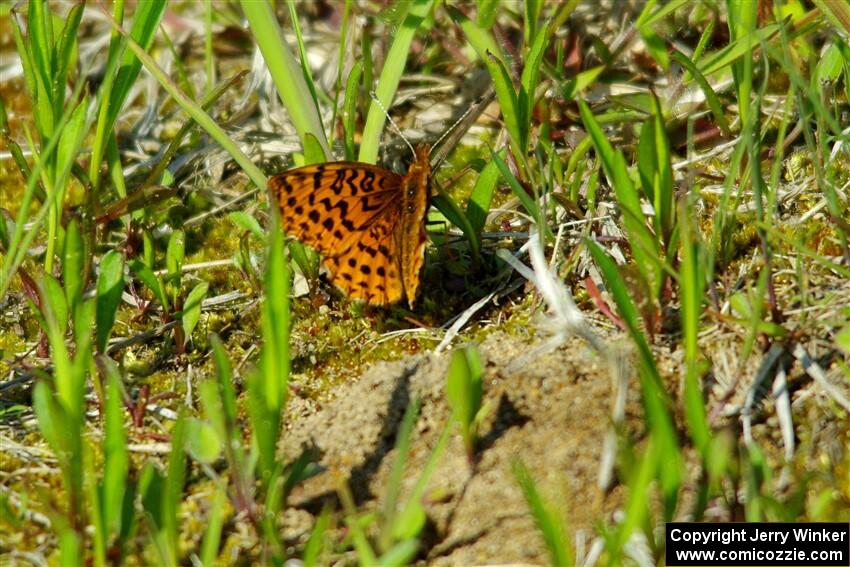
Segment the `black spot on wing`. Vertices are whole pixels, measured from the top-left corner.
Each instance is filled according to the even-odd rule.
[[[373,203],[368,197],[362,200],[362,208],[364,212],[372,212],[380,209],[382,205],[382,201],[379,199]]]
[[[313,188],[316,189],[320,187],[322,183],[322,179],[325,168],[323,165],[318,165],[315,169],[313,176]]]
[[[330,186],[335,195],[339,195],[342,191],[344,187],[345,169],[337,169],[336,176],[334,181]]]
[[[378,252],[379,251],[367,245],[362,242],[357,242],[357,247],[359,251],[367,254],[373,258],[377,255]]]
[[[358,176],[357,169],[351,168],[349,177],[344,181],[351,195],[357,195],[357,186],[355,182]]]
[[[375,173],[369,170],[365,170],[363,174],[363,179],[361,185],[365,192],[370,193],[374,191]]]

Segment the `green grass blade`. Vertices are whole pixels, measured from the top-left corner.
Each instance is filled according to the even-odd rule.
[[[615,565],[622,563],[622,550],[629,540],[634,531],[646,525],[652,506],[650,496],[652,492],[652,483],[659,470],[668,465],[660,454],[659,440],[651,436],[644,450],[637,460],[637,467],[632,471],[628,481],[628,497],[625,507],[625,516],[616,533],[615,546],[611,553],[610,564]]]
[[[210,340],[216,371],[215,380],[204,381],[201,386],[200,392],[205,418],[212,426],[223,445],[224,453],[229,466],[236,499],[246,501],[251,500],[254,481],[251,467],[246,456],[246,448],[242,440],[242,433],[239,424],[237,403],[231,364],[220,338],[216,335],[211,335]]]
[[[69,308],[64,290],[58,280],[49,274],[44,274],[42,284],[43,300],[45,305],[50,311],[59,329],[59,333],[64,335],[68,327]],[[49,321],[46,314],[45,319]]]
[[[276,18],[267,0],[256,1],[242,0],[241,5],[278,91],[301,140],[305,145],[307,134],[312,134],[320,144],[326,159],[332,155],[316,105],[314,96],[304,78],[303,70],[289,48],[283,40],[283,35]]]
[[[753,57],[748,55],[752,53],[753,46],[757,45],[754,36],[757,24],[757,11],[758,5],[748,0],[727,0],[728,24],[731,40],[741,42],[746,54],[732,62],[731,67],[736,86],[740,117],[742,125],[750,124],[751,100],[753,85]]]
[[[103,511],[103,497],[102,493],[103,485],[99,484],[100,476],[96,471],[92,456],[92,450],[87,445],[84,449],[83,469],[84,473],[83,485],[86,499],[85,503],[88,520],[92,527],[91,547],[92,551],[92,563],[97,567],[107,567],[107,549],[110,538],[110,529],[106,527]],[[119,507],[118,514],[121,511]]]
[[[410,539],[399,542],[378,559],[376,565],[379,567],[393,567],[401,565],[409,565],[416,555],[419,549],[419,542],[415,539]]]
[[[650,13],[642,14],[637,25],[640,26],[651,26],[660,21],[680,8],[690,3],[692,0],[672,0],[672,1],[664,3],[656,10]]]
[[[82,544],[79,536],[76,532],[69,528],[63,528],[59,540],[59,544],[61,563],[59,564],[63,567],[81,567],[82,563],[81,558],[83,554]]]
[[[659,66],[666,71],[669,69],[669,57],[665,41],[656,33],[651,24],[646,23],[649,19],[650,14],[656,3],[655,0],[649,0],[645,5],[635,25],[644,42],[647,51]]]
[[[446,423],[442,433],[434,447],[405,505],[397,517],[393,533],[394,537],[398,541],[411,539],[419,536],[425,526],[427,519],[423,508],[422,499],[429,481],[432,476],[449,441],[451,429],[450,423]]]
[[[536,92],[540,75],[540,69],[545,51],[549,43],[550,35],[544,31],[540,31],[536,36],[527,55],[520,82],[520,91],[518,97],[519,122],[521,138],[520,142],[523,149],[527,147],[530,135],[532,116],[536,100]]]
[[[172,306],[179,308],[181,301],[182,289],[181,291],[182,267],[185,255],[185,233],[181,230],[176,230],[170,235],[166,251],[166,273],[165,282],[166,294],[169,296]]]
[[[665,464],[661,471],[662,491],[665,498],[665,512],[668,521],[672,515],[676,494],[681,483],[682,469],[681,454],[670,408],[671,404],[658,371],[651,349],[639,326],[637,310],[628,293],[625,283],[614,262],[596,242],[587,239],[586,243],[593,259],[603,275],[605,282],[616,303],[620,314],[638,351],[638,369],[647,424],[658,442]]]
[[[303,552],[302,559],[304,567],[317,567],[320,563],[325,546],[325,540],[331,517],[329,509],[325,508],[316,520],[311,531]]]
[[[166,269],[168,277],[174,279],[180,278],[182,274],[182,266],[185,255],[185,233],[181,230],[176,230],[170,235],[166,251]]]
[[[411,435],[422,403],[418,399],[411,402],[407,407],[398,430],[395,446],[395,458],[388,482],[384,500],[382,529],[378,542],[379,549],[383,552],[389,551],[393,544],[393,537],[398,504],[398,497],[401,489],[402,477],[409,454]]]
[[[87,116],[88,98],[84,96],[71,115],[70,119],[64,129],[59,131],[60,139],[57,147],[54,173],[52,181],[53,187],[54,203],[50,211],[48,231],[47,249],[45,255],[45,271],[52,272],[56,247],[62,244],[58,241],[61,210],[71,170],[76,161],[83,139],[89,127]]]
[[[200,554],[201,564],[205,567],[215,567],[221,539],[222,531],[224,524],[227,496],[227,487],[224,481],[217,482],[212,504],[211,506]]]
[[[62,266],[65,295],[68,307],[72,311],[81,297],[84,284],[84,257],[85,251],[84,242],[80,230],[79,224],[75,218],[66,226],[64,250]]]
[[[265,276],[266,299],[262,312],[263,347],[261,352],[259,370],[250,374],[248,382],[249,411],[251,416],[252,432],[258,448],[261,480],[267,486],[280,473],[276,455],[283,410],[287,395],[290,366],[289,334],[290,328],[289,294],[290,289],[290,269],[285,253],[285,247],[277,210],[273,207],[268,236],[268,257]]]
[[[600,126],[595,119],[590,109],[584,101],[579,100],[578,104],[582,120],[617,198],[618,203],[623,211],[623,222],[637,266],[655,297],[662,286],[662,269],[654,237],[646,225],[637,192],[634,187],[621,151],[615,151],[605,136]]]
[[[32,401],[32,407],[37,419],[39,430],[51,449],[59,458],[59,466],[65,466],[65,462],[62,457],[69,448],[64,443],[65,437],[62,433],[67,424],[67,415],[55,398],[48,385],[45,381],[38,381],[33,388]]]
[[[530,44],[536,41],[538,35],[538,22],[542,9],[544,3],[540,0],[529,0],[525,2],[525,17],[523,22],[524,28],[523,38],[526,43],[526,48]]]
[[[33,99],[33,109],[36,109],[38,102],[37,97],[39,77],[36,76],[36,63],[33,49],[35,42],[31,37],[24,38],[22,24],[19,20],[20,15],[13,11],[8,15],[12,25],[13,35],[17,54],[20,58],[25,84],[29,93]],[[39,120],[38,116],[34,113],[34,120]],[[27,26],[28,31],[33,29],[29,26]]]
[[[833,23],[837,29],[843,30],[845,37],[850,33],[850,5],[840,0],[816,0],[815,3]]]
[[[162,500],[162,522],[161,526],[167,548],[169,566],[178,566],[179,542],[178,510],[182,497],[184,488],[186,468],[186,438],[188,421],[182,414],[178,419],[171,433],[171,450],[168,461],[167,471],[161,496]]]
[[[373,551],[360,524],[359,518],[353,516],[346,519],[346,524],[350,532],[350,536],[359,564],[364,566],[371,565],[378,565],[378,560]]]
[[[466,237],[470,245],[470,251],[477,262],[480,257],[480,243],[479,234],[475,229],[456,201],[447,192],[441,191],[432,200],[432,204],[440,211],[449,222],[460,228]]]
[[[446,397],[452,409],[452,419],[459,424],[469,460],[473,463],[476,441],[476,419],[481,408],[481,403],[483,392],[481,378],[483,370],[478,351],[472,346],[455,351],[450,359],[446,382]]]
[[[731,136],[731,130],[722,107],[720,100],[708,81],[691,59],[687,57],[679,51],[674,51],[671,56],[687,70],[700,87],[706,98],[706,102],[713,115],[715,120],[725,136]]]
[[[50,138],[57,131],[54,127],[55,116],[53,104],[54,95],[51,74],[53,70],[52,53],[53,49],[52,15],[44,0],[33,0],[29,5],[27,30],[33,66],[34,88],[31,92],[34,100],[34,118],[41,140]]]
[[[142,63],[134,53],[124,50],[122,56],[121,65],[114,83],[108,94],[109,101],[106,126],[105,130],[109,131],[120,113],[127,96],[135,83],[141,69]],[[165,11],[167,4],[164,0],[150,0],[138,4],[130,31],[130,38],[146,53],[150,48]]]
[[[65,332],[67,323],[61,322],[57,317],[61,315],[68,316],[68,312],[64,297],[64,293],[58,285],[53,285],[52,277],[45,274],[42,286],[42,324],[51,349],[51,357],[54,364],[55,388],[59,399],[66,411],[71,412],[77,407],[72,390],[72,359],[65,342]]]
[[[101,362],[106,371],[104,427],[104,443],[103,448],[104,456],[101,506],[104,522],[109,534],[120,534],[129,466],[129,458],[126,433],[124,429],[124,403],[121,391],[119,371],[112,360],[102,357]]]
[[[469,19],[461,12],[448,4],[446,8],[451,17],[461,28],[466,38],[488,70],[492,80],[502,114],[505,121],[505,126],[514,145],[515,155],[525,157],[525,148],[521,144],[523,137],[521,133],[519,103],[512,79],[505,63],[506,59],[504,53],[487,28],[483,28],[477,23]]]
[[[95,344],[98,352],[104,352],[114,323],[116,314],[124,287],[124,256],[115,250],[110,250],[101,259],[98,279],[96,287],[97,306],[96,327],[96,339]]]
[[[74,342],[75,349],[73,361],[73,370],[71,382],[73,407],[82,424],[86,410],[85,395],[86,378],[89,371],[93,366],[92,352],[93,340],[92,330],[94,326],[96,301],[92,298],[78,301],[73,311],[74,329]]]
[[[298,14],[295,3],[291,0],[287,0],[287,5],[293,30],[295,34],[296,41],[298,48],[301,67],[305,82],[310,92],[317,114],[319,113],[317,89],[307,60],[307,54],[298,18]]]
[[[94,188],[100,187],[100,167],[113,127],[131,89],[136,82],[142,63],[131,51],[127,51],[124,39],[117,33],[113,33],[103,82],[98,92],[99,115],[96,127],[89,170],[89,176]],[[141,50],[146,52],[151,46],[166,8],[166,2],[162,0],[139,3],[134,15],[132,27],[129,35]],[[122,21],[124,4],[123,0],[113,5],[113,21]]]
[[[264,359],[264,372],[266,381],[264,391],[268,404],[274,408],[281,408],[286,394],[286,380],[289,370],[289,272],[286,261],[282,233],[274,224],[270,229],[268,260],[265,278],[267,298],[263,315]]]
[[[533,198],[529,195],[513,174],[501,156],[491,149],[491,156],[493,161],[499,170],[501,176],[508,184],[514,194],[519,200],[527,212],[533,216],[536,220],[539,218],[539,209]]]
[[[657,97],[653,94],[653,113],[643,125],[638,147],[638,170],[641,184],[646,198],[652,203],[655,214],[653,220],[656,237],[660,242],[659,250],[672,248],[670,240],[675,228],[675,209],[673,187],[673,175],[669,141],[666,134],[663,114]]]
[[[715,73],[725,71],[735,62],[744,57],[751,55],[753,46],[761,44],[777,33],[779,28],[778,24],[770,24],[757,29],[751,36],[746,36],[736,39],[725,47],[715,52],[706,55],[697,65],[701,73],[707,77]],[[741,0],[745,6],[748,0]]]
[[[191,338],[191,335],[200,319],[202,302],[206,296],[209,288],[209,284],[203,281],[198,284],[187,294],[182,313],[182,324],[185,336],[184,340],[187,344]]]
[[[248,156],[232,141],[224,130],[197,104],[186,96],[167,76],[164,72],[146,52],[134,41],[128,39],[128,46],[142,62],[145,67],[184,110],[232,157],[254,183],[258,187],[266,187],[266,179],[264,175]],[[106,15],[108,21],[126,37],[126,32],[110,16]]]
[[[494,162],[490,160],[480,173],[467,202],[466,215],[472,229],[476,235],[480,235],[483,230],[501,174],[498,165]],[[504,151],[496,153],[503,158]]]
[[[360,54],[363,65],[362,84],[364,93],[371,93],[374,89],[373,67],[374,65],[372,49],[372,38],[371,34],[361,34],[360,50]],[[361,116],[366,116],[368,113],[368,109],[371,104],[371,97],[362,96],[359,102],[359,111]]]
[[[701,252],[701,247],[697,237],[697,226],[692,220],[693,209],[687,201],[683,201],[680,215],[682,242],[682,257],[679,280],[680,287],[682,336],[685,355],[686,372],[685,377],[685,414],[694,444],[705,457],[710,438],[710,427],[707,418],[700,380],[701,369],[700,365],[698,341],[705,283],[704,262]]]
[[[56,43],[53,58],[54,68],[53,73],[54,113],[56,117],[60,116],[63,104],[68,73],[71,68],[76,65],[77,53],[77,35],[85,6],[83,2],[72,6],[65,17],[65,23]]]
[[[431,11],[435,0],[413,0],[401,26],[395,34],[384,63],[375,93],[380,105],[373,100],[370,106],[363,132],[359,155],[359,161],[366,163],[375,163],[377,159],[381,137],[386,119],[385,113],[381,106],[385,109],[389,109],[406,65],[411,43],[420,26]]]
[[[581,93],[590,86],[595,84],[600,75],[606,70],[605,66],[600,65],[586,70],[579,73],[574,77],[564,82],[563,95],[566,100],[573,100]]]
[[[171,304],[165,291],[158,278],[150,267],[138,259],[134,259],[129,262],[130,270],[149,288],[154,295],[155,299],[159,302],[165,312],[168,313],[171,311]]]
[[[521,460],[515,459],[512,463],[512,472],[522,492],[537,527],[542,535],[548,551],[551,565],[561,566],[574,565],[575,561],[569,546],[567,530],[557,511],[557,507],[550,502],[544,501],[530,472]]]
[[[356,62],[352,68],[347,79],[343,105],[343,114],[342,118],[344,131],[345,160],[354,160],[356,155],[355,144],[355,133],[357,113],[358,88],[363,74],[364,64],[362,60]]]
[[[487,29],[491,28],[495,19],[499,14],[498,9],[500,4],[500,0],[477,0],[477,19],[476,21],[477,25],[483,29]]]

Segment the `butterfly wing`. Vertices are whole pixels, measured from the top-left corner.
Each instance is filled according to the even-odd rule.
[[[426,145],[416,149],[416,159],[402,180],[392,202],[369,226],[368,230],[360,232],[355,243],[344,252],[327,258],[326,264],[333,275],[334,283],[351,297],[375,304],[394,303],[406,295],[410,308],[414,306],[420,282],[420,274],[424,259],[424,251],[427,240],[424,226],[429,200],[430,178],[429,149]]]
[[[393,197],[398,195],[404,179],[401,175],[379,167],[356,162],[333,162],[302,167],[282,173],[271,178],[267,184],[279,201],[284,230],[302,242],[311,246],[326,256],[337,255],[351,248],[363,232],[397,202]]]
[[[331,273],[333,283],[350,297],[374,304],[392,303],[402,298],[403,288],[397,243],[395,237],[403,203],[402,195],[405,177],[380,167],[356,162],[333,162],[302,167],[279,174],[269,180],[269,187],[279,201],[285,231],[323,254],[325,264]]]
[[[386,211],[380,222],[375,222],[366,230],[361,232],[351,247],[339,254],[326,256],[325,263],[332,275],[332,282],[353,299],[358,299],[373,304],[386,304],[393,303],[401,299],[404,291],[398,246],[395,236],[399,217],[397,208],[393,208]]]

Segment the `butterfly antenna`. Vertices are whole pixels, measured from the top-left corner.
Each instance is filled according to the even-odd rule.
[[[438,147],[442,141],[458,127],[476,108],[479,101],[475,102],[448,128],[446,130],[432,145],[432,147]]]
[[[495,98],[495,91],[491,84],[487,91],[481,96],[476,99],[469,107],[443,134],[431,147],[430,153],[432,169],[437,169],[451,151],[478,118]]]
[[[374,91],[370,91],[370,95],[372,99],[383,112],[397,133],[401,138],[408,146],[415,158],[416,153],[414,148],[408,139],[404,135],[399,127],[390,115],[386,108],[377,97]]]

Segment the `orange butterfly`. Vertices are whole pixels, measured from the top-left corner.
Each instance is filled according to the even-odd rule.
[[[268,182],[269,189],[279,202],[285,231],[320,252],[336,286],[342,289],[349,297],[377,305],[398,302],[404,295],[412,308],[417,297],[426,241],[425,218],[429,205],[431,168],[428,144],[416,148],[414,161],[405,176],[380,167],[364,163],[343,161],[305,166],[274,175]]]

